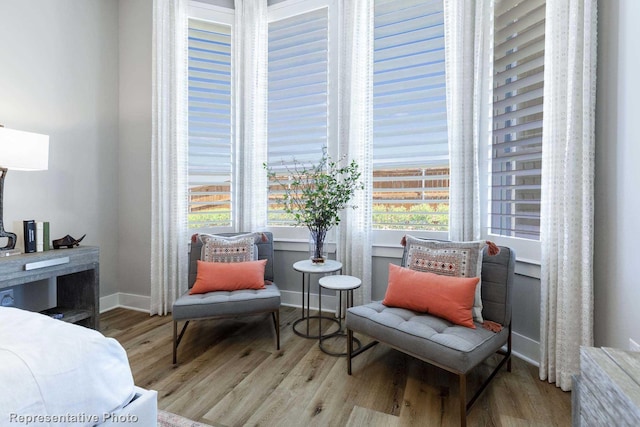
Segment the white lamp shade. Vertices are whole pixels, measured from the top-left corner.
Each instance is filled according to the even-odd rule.
[[[0,167],[6,168],[12,170],[35,171],[48,169],[48,160],[49,136],[47,135],[9,129],[0,127]]]

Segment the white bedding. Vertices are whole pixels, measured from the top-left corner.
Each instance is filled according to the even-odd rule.
[[[105,337],[97,331],[51,318],[47,316],[14,308],[0,307],[0,425],[59,426],[90,426],[104,422],[108,415],[118,410],[130,401],[134,394],[134,383],[125,350],[115,339]]]

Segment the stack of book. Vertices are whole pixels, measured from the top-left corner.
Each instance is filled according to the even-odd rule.
[[[29,253],[47,251],[51,249],[50,244],[51,240],[50,237],[50,226],[49,222],[44,221],[26,220],[23,223],[24,252]]]

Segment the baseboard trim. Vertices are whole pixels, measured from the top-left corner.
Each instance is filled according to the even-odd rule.
[[[520,334],[512,331],[512,351],[513,355],[535,366],[539,367],[540,342],[539,342]]]
[[[284,306],[301,308],[302,300],[302,292],[294,291],[285,291],[281,290],[281,304]],[[335,312],[337,305],[337,297],[334,295],[324,295],[322,298],[322,304],[323,306],[322,311]],[[311,293],[309,300],[310,310],[318,310],[318,294]]]
[[[118,292],[117,293],[106,296],[100,298],[100,314],[117,308],[122,308],[149,313],[150,311],[150,297],[141,295]]]
[[[106,296],[100,298],[99,304],[100,308],[100,313],[106,312],[118,307],[119,305],[119,293],[116,293]]]

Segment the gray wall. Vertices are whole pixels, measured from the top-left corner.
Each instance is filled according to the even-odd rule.
[[[83,244],[100,246],[101,276],[101,295],[109,295],[119,290],[117,278],[118,264],[118,30],[118,3],[111,0],[38,0],[22,1],[0,0],[0,122],[9,128],[48,134],[50,138],[49,170],[39,172],[9,172],[5,181],[4,204],[4,220],[8,231],[14,230],[14,222],[29,219],[49,221],[51,225],[51,238],[58,238],[68,234],[78,237],[87,232]]]
[[[119,246],[118,263],[119,292],[146,296],[150,296],[150,287],[151,191],[151,143],[152,121],[152,34],[153,0],[120,0],[119,5],[119,36],[120,40],[119,61],[120,82],[119,91],[119,155],[118,174],[120,179],[118,207],[121,220],[117,231]]]
[[[597,94],[598,100],[596,119],[596,177],[595,250],[594,268],[595,282],[595,326],[595,345],[628,348],[630,337],[640,344],[640,311],[637,306],[640,301],[640,283],[638,279],[638,242],[640,238],[640,189],[640,141],[640,94],[638,42],[640,38],[640,2],[624,0],[600,1],[599,13],[598,80]]]

